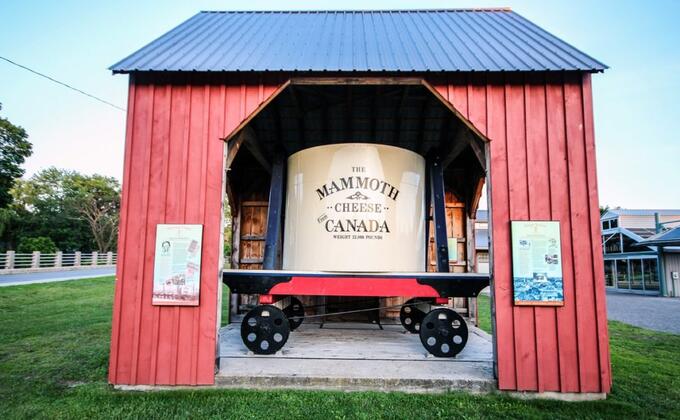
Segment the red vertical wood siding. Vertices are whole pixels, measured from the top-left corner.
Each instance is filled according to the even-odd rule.
[[[571,74],[433,76],[428,81],[453,107],[490,140],[489,148],[491,212],[496,345],[499,388],[505,390],[579,392],[609,392],[611,381],[600,236],[590,75]],[[118,265],[114,307],[109,380],[117,384],[213,384],[217,328],[223,175],[223,144],[222,140],[270,97],[285,80],[277,76],[270,79],[195,76],[169,80],[130,80]],[[510,242],[510,220],[560,220],[562,234],[565,306],[557,308],[513,307]],[[157,223],[202,223],[204,227],[200,307],[155,307],[151,305],[155,232]]]
[[[489,139],[490,163],[489,191],[491,204],[496,347],[499,388],[505,390],[576,392],[609,392],[611,383],[597,191],[591,83],[589,75],[571,74],[456,76],[429,79],[436,90]],[[557,220],[561,222],[565,299],[564,307],[513,307],[509,220]]]
[[[222,77],[205,79],[196,77],[149,81],[139,78],[130,81],[119,247],[119,259],[115,292],[109,375],[110,382],[117,384],[214,384],[215,355],[218,323],[218,299],[220,287],[220,244],[222,220],[224,138],[257,108],[281,84],[281,80],[235,80]],[[199,307],[158,307],[151,304],[156,225],[160,223],[196,223],[204,225],[203,238],[200,302]]]

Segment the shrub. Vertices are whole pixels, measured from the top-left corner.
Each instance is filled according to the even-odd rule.
[[[19,244],[17,248],[17,252],[22,253],[31,253],[35,251],[38,251],[42,253],[54,253],[58,251],[58,250],[54,242],[48,237],[41,236],[37,237],[26,237],[20,239]]]

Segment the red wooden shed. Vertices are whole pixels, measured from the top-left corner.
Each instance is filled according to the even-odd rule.
[[[444,180],[459,198],[467,220],[473,219],[483,183],[487,182],[491,247],[491,288],[497,380],[500,390],[573,393],[609,393],[611,380],[597,191],[591,76],[607,67],[508,9],[463,10],[286,12],[202,12],[112,67],[113,72],[130,74],[122,205],[109,372],[110,383],[133,385],[213,385],[220,317],[225,195],[231,196],[230,205],[266,199],[273,171],[249,172],[249,163],[270,165],[277,142],[286,141],[294,150],[351,139],[397,145],[425,155],[431,145],[446,148],[446,156],[463,170],[444,172]],[[517,306],[513,297],[511,221],[560,221],[564,304],[560,306]],[[202,224],[200,300],[198,306],[154,306],[152,300],[157,224]],[[257,133],[259,145],[247,139],[248,129]],[[234,157],[243,143],[250,153]]]

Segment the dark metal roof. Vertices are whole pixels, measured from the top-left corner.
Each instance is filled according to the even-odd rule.
[[[680,246],[680,227],[677,227],[660,233],[650,237],[640,242],[636,245],[657,246]]]
[[[508,9],[462,9],[454,10],[367,11],[301,11],[201,12],[110,68],[115,73],[142,71],[261,72],[276,71],[461,72],[499,71],[504,72],[527,71],[602,71],[608,67]]]

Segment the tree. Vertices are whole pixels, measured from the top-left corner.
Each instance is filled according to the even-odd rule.
[[[88,176],[71,171],[54,168],[48,168],[36,174],[27,180],[18,180],[12,190],[14,201],[13,208],[21,221],[21,225],[12,232],[15,238],[43,236],[51,238],[60,250],[67,252],[96,250],[100,252],[106,252],[115,249],[118,224],[118,213],[120,205],[120,187],[116,179],[99,175]]]
[[[22,238],[16,250],[20,253],[31,253],[35,251],[38,251],[44,254],[48,254],[55,253],[59,250],[51,239],[47,237],[26,237]]]
[[[32,154],[32,144],[27,140],[28,136],[25,130],[18,126],[14,125],[7,119],[0,117],[0,209],[6,208],[11,202],[12,198],[10,191],[14,184],[16,179],[23,175],[24,171],[21,167],[27,157]],[[2,108],[2,104],[0,104],[0,111]]]
[[[96,175],[88,177],[76,174],[70,181],[74,195],[70,198],[74,206],[86,219],[99,252],[107,252],[113,250],[117,238],[120,204],[120,188],[117,181],[113,178]]]

